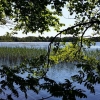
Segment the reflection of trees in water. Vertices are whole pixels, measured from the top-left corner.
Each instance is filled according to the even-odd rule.
[[[78,69],[73,65],[69,63],[60,64],[50,68],[51,72],[49,75],[47,72],[47,75],[45,74],[46,72],[44,72],[47,67],[44,62],[45,62],[45,58],[46,57],[42,56],[39,58],[35,58],[31,60],[33,61],[29,60],[28,63],[32,65],[30,66],[26,66],[26,63],[22,63],[22,65],[21,65],[17,67],[17,66],[13,68],[9,68],[8,66],[2,66],[2,69],[0,69],[0,72],[2,79],[0,82],[0,89],[1,93],[5,93],[6,100],[7,100],[8,97],[9,100],[13,100],[13,96],[15,96],[17,98],[22,97],[20,96],[21,92],[24,93],[24,97],[29,98],[27,97],[31,95],[29,95],[29,91],[31,91],[30,93],[37,94],[37,96],[39,96],[40,98],[36,100],[45,100],[43,99],[54,97],[59,98],[59,97],[63,99],[61,100],[76,100],[76,97],[84,98],[87,96],[83,93],[86,93],[79,87],[75,87],[74,82],[76,82],[80,84],[82,83],[83,84],[92,92],[94,93],[94,87],[92,87],[95,82],[100,82],[98,75],[96,77],[95,73],[92,72],[92,68],[90,71],[90,68],[86,67],[90,65],[83,64],[83,65],[80,64],[76,66],[85,68],[86,72],[87,72],[87,76],[84,76],[85,74],[82,70],[78,72]],[[47,96],[40,97],[41,95],[38,95],[39,91],[45,91],[45,96],[48,91],[48,95]],[[27,74],[25,78],[20,75],[18,75],[19,73],[23,75],[25,75],[25,72],[29,72],[31,74]],[[39,76],[40,77],[34,77],[35,71],[37,71]],[[69,77],[72,76],[72,74],[75,74],[77,75],[73,76],[73,80],[70,80]],[[7,91],[6,88],[11,91],[10,92],[10,93],[5,92]],[[40,69],[40,67],[37,67],[41,65],[42,65]],[[43,80],[43,82],[40,82],[40,80]],[[52,71],[54,71],[53,73],[52,75]],[[77,73],[73,73],[74,71]],[[34,96],[33,99],[35,99]],[[33,64],[33,68],[32,66]],[[71,71],[72,73],[71,75]],[[65,74],[65,78],[64,76]],[[58,77],[55,77],[56,76]],[[59,81],[56,81],[57,80]]]
[[[54,65],[52,66],[47,73],[47,75],[48,77],[53,79],[58,82],[61,81],[59,82],[64,82],[64,81],[66,78],[71,79],[70,77],[78,72],[79,69],[72,63],[60,63],[56,65]]]
[[[14,59],[16,60],[11,59],[7,58],[9,59],[0,59],[0,66],[4,65],[11,66],[20,65],[20,64],[22,61],[18,58]]]
[[[54,66],[54,69],[59,70],[63,70],[63,69],[67,71],[73,71],[76,67],[74,63],[67,63],[65,62],[63,63],[64,62],[60,63]]]
[[[44,90],[44,91],[46,90],[47,92],[44,92],[45,94],[46,95],[48,91],[48,96],[43,96],[43,97],[44,98],[40,97],[41,98],[36,100],[42,100],[53,97],[57,97],[58,99],[58,97],[67,99],[72,100],[72,99],[74,100],[75,96],[79,95],[80,96],[85,97],[85,95],[81,92],[83,91],[78,89],[74,89],[74,87],[70,81],[66,79],[64,83],[63,82],[61,83],[56,83],[56,81],[51,78],[50,78],[46,76],[42,76],[39,78],[34,78],[31,72],[32,70],[28,66],[28,70],[26,65],[25,67],[23,63],[22,66],[13,68],[11,68],[7,66],[3,65],[2,68],[1,70],[0,68],[0,71],[2,79],[0,82],[1,86],[0,90],[2,91],[0,92],[4,94],[4,98],[1,99],[12,100],[16,97],[16,98],[20,98],[21,96],[21,92],[24,93],[24,97],[27,98],[28,98],[29,94],[29,90],[31,90],[30,94],[31,92],[32,94],[32,90],[34,95],[34,93],[38,94],[40,92],[38,91]],[[23,73],[21,74],[24,75],[26,70],[29,71],[29,68],[30,69],[30,73],[31,73],[30,75],[28,74],[27,73],[26,78],[21,76],[22,75],[18,75],[19,73]],[[71,91],[74,90],[75,92],[73,96],[72,95],[73,93],[69,91]],[[45,80],[42,83],[38,81],[43,80]],[[33,66],[34,64],[36,62],[33,62]],[[9,94],[7,91],[9,91],[10,90]],[[35,99],[34,96],[33,98]]]
[[[92,60],[92,63],[91,60],[85,63],[80,63],[75,65],[72,63],[60,63],[51,67],[51,68],[48,68],[47,60],[44,54],[39,57],[35,57],[31,59],[27,59],[26,62],[23,62],[22,65],[14,67],[15,68],[10,68],[7,66],[2,65],[2,69],[0,69],[1,77],[3,78],[0,83],[1,85],[1,93],[5,93],[6,99],[8,98],[8,99],[12,100],[13,96],[14,96],[17,98],[21,97],[21,92],[25,94],[23,96],[27,99],[30,93],[38,96],[37,99],[38,100],[48,99],[54,97],[59,98],[59,97],[63,99],[61,100],[76,100],[76,97],[85,98],[86,96],[84,91],[77,86],[79,85],[74,84],[75,82],[84,86],[93,93],[95,92],[94,89],[93,85],[97,82],[100,83],[100,77],[93,72],[92,65],[94,65]],[[44,94],[48,96],[40,95],[43,94],[40,92],[44,91]],[[9,94],[5,91],[9,91],[10,90]],[[83,70],[80,70],[80,68],[83,68]],[[43,82],[40,81],[43,80]],[[98,67],[99,69],[99,64]],[[28,74],[25,73],[27,72]],[[34,96],[33,98],[35,98]],[[48,70],[49,69],[49,72]],[[46,71],[47,70],[47,73]],[[72,76],[74,77],[71,77]],[[47,94],[48,92],[48,95]],[[39,97],[41,98],[38,98]]]
[[[54,97],[59,98],[59,97],[63,99],[61,100],[76,100],[76,97],[85,98],[86,96],[84,91],[77,86],[79,85],[73,84],[76,82],[77,84],[81,84],[87,88],[87,89],[93,93],[95,93],[93,85],[97,82],[100,83],[100,75],[99,77],[98,73],[94,73],[93,70],[95,63],[94,65],[93,59],[91,62],[91,58],[89,61],[83,61],[86,63],[82,63],[76,64],[76,66],[72,63],[60,63],[49,68],[49,71],[48,71],[47,60],[45,57],[45,55],[41,55],[40,57],[35,57],[29,60],[29,59],[24,62],[20,65],[13,68],[6,66],[3,65],[1,70],[0,68],[0,72],[2,79],[0,82],[0,90],[2,94],[4,94],[5,99],[7,100],[7,97],[9,100],[13,100],[12,99],[14,96],[19,99],[22,96],[19,94],[23,93],[25,95],[21,95],[24,96],[26,98],[30,97],[29,93],[36,95],[37,93],[37,100],[39,100],[48,99]],[[40,92],[44,91],[45,96]],[[98,63],[98,71],[100,66]],[[79,70],[82,68],[84,70]],[[43,82],[39,82],[42,80],[43,80]],[[47,69],[48,72],[46,72]],[[28,74],[25,73],[27,72]],[[9,93],[7,92],[10,91]],[[26,75],[26,79],[25,77]],[[47,94],[48,92],[48,96]],[[33,98],[35,98],[34,96]],[[71,77],[72,76],[74,77]],[[38,98],[39,97],[41,98]]]

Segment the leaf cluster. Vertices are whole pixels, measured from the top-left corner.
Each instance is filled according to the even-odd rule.
[[[19,95],[19,92],[17,91],[22,90],[20,91],[24,92],[26,99],[27,97],[27,90],[29,90],[29,89],[37,93],[38,93],[38,89],[37,91],[36,87],[39,83],[38,84],[38,79],[35,78],[31,76],[29,78],[29,76],[26,78],[21,77],[17,74],[19,74],[19,70],[17,69],[13,69],[8,67],[8,66],[2,65],[2,67],[4,68],[0,69],[1,80],[2,79],[0,82],[1,86],[1,90],[2,92],[0,93],[3,93],[7,99],[12,98],[9,100],[13,100],[12,95],[16,96],[18,99]],[[7,89],[9,89],[11,92],[11,94],[6,94]]]
[[[39,0],[35,1],[31,0],[20,0],[22,1],[18,0],[17,1],[15,0],[1,0],[0,3],[0,13],[1,11],[0,15],[3,15],[1,16],[0,17],[1,17],[1,21],[0,22],[2,22],[2,19],[7,18],[7,17],[11,19],[14,23],[16,23],[15,27],[14,25],[14,29],[15,31],[22,30],[24,31],[22,32],[27,34],[29,32],[35,33],[37,31],[41,33],[41,34],[45,31],[50,31],[50,27],[54,27],[54,28],[57,32],[60,28],[60,27],[64,25],[65,24],[63,24],[59,22],[59,18],[56,17],[58,11],[59,14],[60,13],[62,12],[60,11],[62,6],[64,6],[65,2],[64,0],[63,1],[55,0],[56,1],[50,0],[51,1],[45,0]],[[49,5],[51,4],[55,7],[56,11],[50,11],[47,6]],[[6,25],[6,22],[5,23]]]
[[[72,82],[71,82],[67,79],[66,78],[65,83],[57,83],[53,80],[46,77],[44,77],[44,81],[45,79],[46,83],[41,84],[41,86],[42,89],[47,89],[47,90],[52,96],[57,97],[62,97],[62,100],[76,100],[76,97],[84,98],[88,97],[82,92],[84,91],[80,89],[76,89],[72,84]]]

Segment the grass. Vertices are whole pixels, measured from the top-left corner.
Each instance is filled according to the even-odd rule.
[[[96,49],[97,50],[88,50],[84,52],[85,55],[91,58],[92,57],[97,58],[95,59],[100,60],[100,50]]]
[[[44,49],[29,48],[23,47],[25,48],[17,47],[13,48],[9,47],[0,47],[0,60],[3,61],[9,61],[11,63],[15,63],[16,62],[25,60],[25,58],[28,58],[29,59],[33,57],[37,57],[43,54],[46,54],[47,51]]]

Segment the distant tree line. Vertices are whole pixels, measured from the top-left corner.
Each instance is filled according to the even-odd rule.
[[[45,37],[40,36],[38,37],[30,36],[21,38],[17,37],[9,36],[0,36],[0,42],[48,42],[53,41],[51,40],[55,37],[47,37],[49,36]],[[79,38],[75,37],[62,37],[64,38],[57,37],[55,40],[55,42],[61,41],[62,42],[70,42],[75,41]],[[89,39],[96,42],[100,42],[100,37],[90,37],[92,38],[87,38]]]

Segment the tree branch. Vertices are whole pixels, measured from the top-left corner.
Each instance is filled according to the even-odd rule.
[[[52,95],[44,98],[42,96],[42,99],[37,99],[40,100],[44,100],[49,98],[53,96]]]
[[[90,27],[94,24],[96,24],[94,23],[100,24],[100,21],[98,20],[91,20],[91,21],[77,24],[73,26],[67,28],[67,29],[60,31],[59,32],[51,41],[49,45],[48,46],[48,53],[47,54],[48,64],[49,66],[50,60],[49,58],[50,56],[51,44],[53,43],[57,36],[58,36],[64,32],[66,32],[70,30],[76,28],[74,27],[82,26],[90,24],[85,30],[82,35],[81,38],[81,42],[82,40],[82,38],[89,27]],[[82,46],[82,41],[81,44]]]

